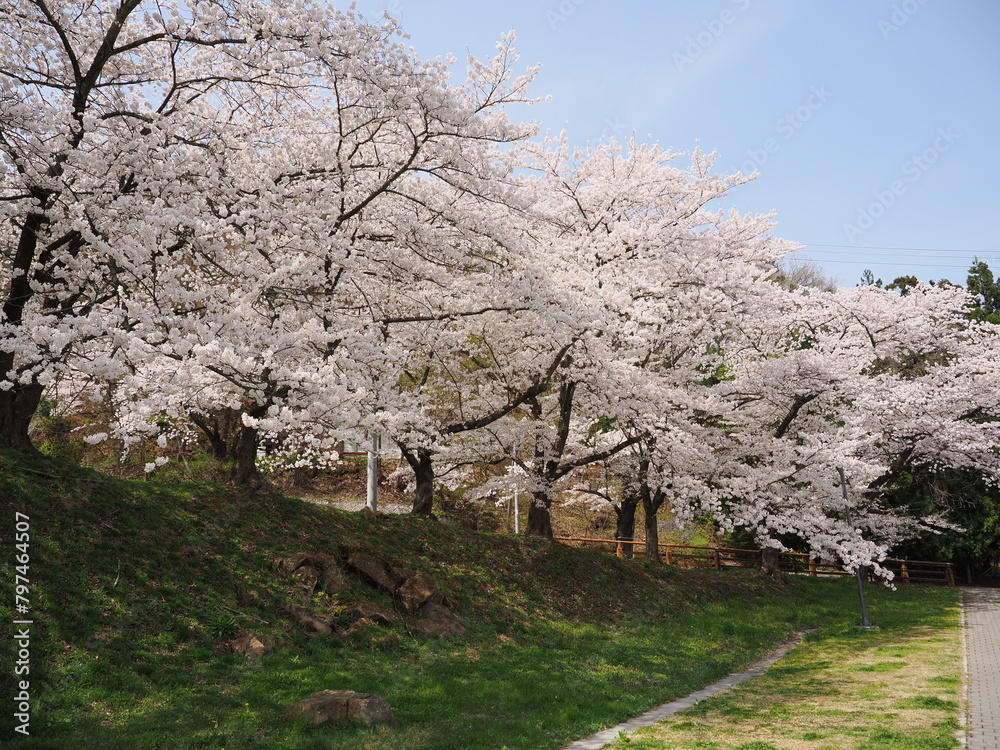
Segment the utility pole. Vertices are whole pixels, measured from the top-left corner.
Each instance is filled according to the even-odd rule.
[[[868,629],[876,627],[869,623],[863,589],[863,578],[862,567],[858,567],[855,574],[856,578],[862,618],[861,627]],[[846,475],[842,467],[837,469],[840,476],[843,496],[845,503],[848,523],[852,530],[855,529],[851,512],[851,506],[848,496]]]
[[[371,434],[370,446],[367,456],[367,508],[374,512],[378,511],[378,501],[377,496],[378,490],[379,468],[379,458],[381,447],[381,439],[380,434],[376,429]]]

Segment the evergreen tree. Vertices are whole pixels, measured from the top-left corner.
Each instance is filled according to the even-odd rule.
[[[997,283],[987,263],[977,259],[970,268],[967,279],[967,290],[978,302],[977,306],[972,309],[970,316],[974,319],[1000,325],[1000,283]]]

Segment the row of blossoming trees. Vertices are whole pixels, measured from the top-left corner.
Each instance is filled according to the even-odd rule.
[[[529,533],[551,537],[550,507],[556,494],[578,488],[586,468],[600,461],[611,480],[587,491],[603,496],[626,516],[644,506],[649,541],[656,540],[658,509],[668,505],[679,518],[709,515],[725,529],[749,528],[765,546],[799,538],[816,554],[854,565],[878,560],[887,546],[928,521],[882,507],[881,492],[912,466],[965,467],[996,473],[997,364],[990,326],[967,321],[961,288],[918,287],[904,297],[874,286],[835,291],[791,290],[774,282],[777,262],[793,247],[771,236],[772,217],[725,212],[714,206],[748,178],[713,173],[711,157],[697,151],[685,157],[642,143],[605,143],[583,151],[507,118],[510,105],[527,104],[532,68],[518,77],[511,39],[502,40],[492,61],[469,60],[465,83],[451,83],[451,60],[420,61],[403,43],[393,21],[376,25],[310,0],[185,0],[27,0],[0,8],[0,129],[3,307],[0,323],[0,445],[30,447],[29,425],[47,388],[70,382],[89,398],[109,400],[117,419],[86,439],[116,438],[126,447],[177,430],[202,431],[218,454],[233,457],[236,482],[255,484],[259,442],[276,435],[294,456],[323,457],[344,439],[360,441],[374,429],[397,443],[414,474],[416,513],[431,514],[436,477],[482,463],[510,468],[474,491],[483,497],[517,488],[531,496]],[[844,467],[853,481],[858,532],[846,526],[835,467]]]

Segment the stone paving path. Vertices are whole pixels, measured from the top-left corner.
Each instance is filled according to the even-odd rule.
[[[616,739],[620,732],[630,733],[652,724],[677,712],[691,707],[698,701],[710,697],[752,677],[762,675],[768,667],[784,655],[800,642],[803,636],[814,630],[807,630],[801,632],[772,651],[742,672],[731,675],[701,690],[679,699],[662,705],[628,721],[600,732],[588,738],[576,741],[563,750],[598,750]]]
[[[967,747],[971,750],[1000,750],[1000,588],[983,588],[963,587],[966,636],[966,653],[968,681],[968,728]]]

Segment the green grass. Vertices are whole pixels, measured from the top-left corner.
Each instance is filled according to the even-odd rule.
[[[752,661],[794,631],[812,626],[850,638],[857,618],[853,582],[798,579],[786,587],[750,571],[685,571],[524,538],[478,533],[411,517],[369,518],[268,494],[240,495],[216,484],[127,482],[40,457],[0,451],[0,550],[11,556],[14,511],[30,515],[32,737],[15,740],[21,748],[252,748],[409,750],[457,748],[553,749],[693,691]],[[324,552],[343,559],[354,550],[429,573],[453,600],[469,634],[451,642],[414,635],[405,624],[343,628],[334,637],[308,639],[281,612],[298,598],[291,583],[276,574],[275,559],[300,551]],[[385,695],[399,720],[398,728],[315,728],[284,720],[284,708],[314,691],[343,688]],[[954,593],[911,587],[895,592],[873,587],[869,606],[884,627],[896,619],[933,624]],[[257,664],[227,652],[225,641],[251,631],[275,647]],[[392,607],[392,599],[353,579],[349,589],[326,603],[336,611],[365,600]],[[0,616],[6,628],[13,619],[12,575],[0,580]],[[12,670],[0,672],[0,696],[14,695]],[[0,713],[0,739],[13,737],[10,712]],[[822,686],[803,681],[801,689],[822,695]],[[889,664],[899,656],[888,652],[879,658]]]
[[[665,750],[713,746],[719,750],[745,750],[751,748],[793,748],[800,750],[935,750],[955,747],[959,703],[952,699],[961,680],[959,622],[955,591],[939,589],[921,589],[915,600],[881,596],[871,610],[880,628],[872,631],[832,624],[819,630],[761,676],[749,680],[615,744],[615,750],[640,746]],[[882,661],[886,655],[906,654],[908,661]]]

